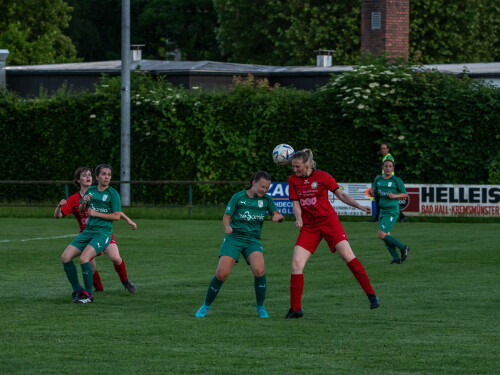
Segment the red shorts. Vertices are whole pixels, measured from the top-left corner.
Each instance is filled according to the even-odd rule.
[[[302,247],[313,254],[316,250],[322,238],[324,238],[328,245],[332,253],[335,252],[335,245],[344,240],[348,240],[342,225],[336,215],[322,222],[317,224],[313,227],[303,227],[300,232],[295,245]]]
[[[112,234],[110,242],[110,246],[112,244],[116,244],[116,242],[113,234]],[[97,257],[98,256],[102,256],[100,255],[104,252],[100,252],[100,253],[95,256]],[[93,258],[94,260],[95,258],[95,257]]]

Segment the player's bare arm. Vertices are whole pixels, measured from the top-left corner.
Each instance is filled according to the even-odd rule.
[[[272,222],[278,222],[280,223],[284,221],[284,218],[279,211],[280,210],[277,210],[273,212]]]
[[[293,212],[296,220],[295,222],[295,226],[298,228],[302,228],[303,224],[302,215],[301,217],[302,210],[300,204],[300,203],[298,200],[294,200],[293,203]]]
[[[398,200],[406,199],[408,196],[408,194],[406,193],[392,194],[394,193],[390,192],[389,191],[388,196],[391,199],[400,199]]]
[[[225,229],[225,233],[227,234],[231,234],[233,231],[232,227],[230,225],[230,221],[231,217],[229,214],[225,213],[223,217],[223,224]]]
[[[363,211],[368,214],[371,214],[371,208],[366,206],[362,206],[358,203],[351,197],[350,196],[339,189],[338,189],[334,191],[334,194],[344,203],[348,205],[359,209]]]
[[[79,208],[79,212],[82,213],[87,209],[87,205],[91,198],[91,196],[90,195],[86,195],[83,197],[83,201],[80,205]]]
[[[122,212],[120,212],[120,217],[125,220],[126,220],[129,225],[131,225],[131,229],[134,230],[138,229],[137,228],[137,224],[134,222],[126,215]]]
[[[98,212],[90,208],[89,209],[88,213],[90,217],[91,216],[100,218],[104,220],[113,221],[119,221],[121,216],[120,215],[121,211],[119,211],[111,213],[104,213]]]
[[[54,212],[54,217],[57,218],[62,218],[63,216],[62,211],[61,213],[61,208],[67,203],[66,199],[62,199],[57,206]]]

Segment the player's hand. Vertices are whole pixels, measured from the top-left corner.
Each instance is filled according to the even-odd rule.
[[[233,228],[229,226],[225,226],[225,233],[227,234],[231,234],[233,232]]]
[[[96,211],[90,208],[88,210],[88,214],[89,218],[90,216],[94,216],[94,215]]]
[[[388,196],[390,199],[395,199],[395,195],[391,192],[390,193],[389,191]]]
[[[85,195],[83,199],[83,202],[86,203],[87,203],[91,200],[91,196],[89,195]]]
[[[131,225],[131,230],[137,230],[137,224],[135,222],[131,221],[127,224]]]
[[[58,207],[62,207],[62,206],[66,205],[67,202],[66,199],[63,199],[59,202]]]
[[[274,222],[278,222],[280,223],[284,221],[284,217],[279,213],[277,213],[273,215],[272,221]]]
[[[370,215],[372,211],[371,207],[366,206],[362,206],[359,208],[367,214]]]
[[[302,219],[296,219],[295,224],[295,225],[297,228],[301,228],[303,227],[303,223]]]

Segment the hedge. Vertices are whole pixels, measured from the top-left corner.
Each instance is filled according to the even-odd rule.
[[[271,152],[278,143],[288,143],[296,149],[312,148],[319,168],[330,172],[338,182],[371,182],[380,168],[379,143],[388,142],[397,163],[396,172],[406,183],[500,183],[498,168],[500,164],[500,90],[486,83],[469,79],[466,73],[459,77],[413,67],[376,61],[335,77],[324,87],[316,91],[304,91],[291,88],[271,87],[264,81],[235,79],[233,87],[222,91],[187,90],[138,72],[132,73],[131,110],[131,180],[148,180],[247,181],[254,171],[262,169],[271,173],[274,181],[286,181],[292,169],[273,165]],[[115,177],[120,173],[120,78],[103,78],[94,93],[73,93],[65,89],[53,96],[42,96],[36,100],[24,99],[5,91],[0,94],[0,116],[1,180],[71,180],[75,169],[84,165],[94,167],[103,162],[114,166]],[[132,204],[186,204],[187,188],[182,185],[132,185]],[[7,185],[1,184],[0,201],[56,201],[61,198],[62,186]],[[223,203],[242,186],[197,185],[193,192],[194,204]]]

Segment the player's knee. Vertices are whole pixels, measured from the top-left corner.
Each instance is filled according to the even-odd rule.
[[[384,239],[387,234],[381,231],[379,231],[378,234],[379,239],[384,240]]]
[[[260,267],[256,269],[254,269],[254,273],[253,271],[255,277],[260,277],[264,276],[265,272],[265,268],[264,267]]]
[[[292,269],[292,273],[302,273],[304,266],[304,264],[300,261],[296,259],[292,259],[292,263],[291,267]]]
[[[225,270],[217,270],[216,273],[216,277],[218,280],[223,282],[227,280],[229,276],[230,272]]]
[[[111,258],[112,262],[116,265],[119,266],[123,261],[121,257],[116,257],[118,258]]]

